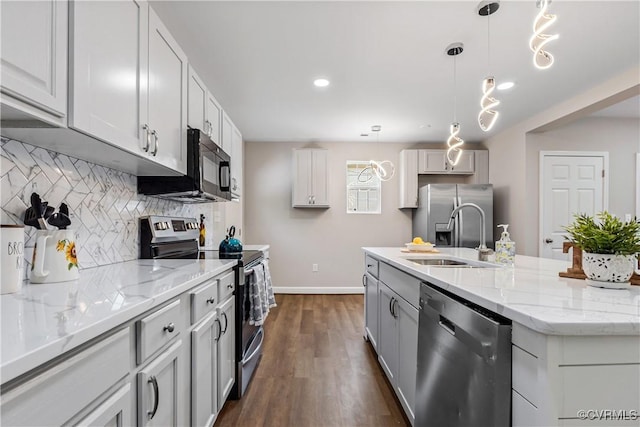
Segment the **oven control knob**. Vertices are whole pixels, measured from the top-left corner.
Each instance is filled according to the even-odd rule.
[[[163,224],[160,222],[155,223],[154,225],[157,231],[158,230],[162,230]]]
[[[170,229],[170,226],[168,222],[164,222],[164,228],[165,230]]]

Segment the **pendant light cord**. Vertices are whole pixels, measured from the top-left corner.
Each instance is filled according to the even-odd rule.
[[[491,9],[491,5],[488,5],[487,24],[488,27],[487,32],[487,61],[488,71],[486,72],[490,73],[491,72],[491,68],[490,47],[490,23]]]
[[[453,105],[454,109],[453,114],[454,121],[455,123],[457,121],[457,117],[456,113],[457,109],[457,77],[456,56],[453,57],[454,61],[453,60],[454,66],[453,64],[454,70],[454,90]]]

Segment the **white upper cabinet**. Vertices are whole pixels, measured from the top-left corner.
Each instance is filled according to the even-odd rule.
[[[233,196],[239,198],[241,195],[242,182],[243,166],[243,140],[240,132],[234,125],[232,132],[231,166],[231,191]]]
[[[444,173],[459,174],[473,174],[475,170],[474,151],[472,150],[464,150],[457,165],[453,166],[447,161],[446,150],[421,149],[419,150],[418,169],[418,174],[440,174]]]
[[[292,203],[292,207],[309,207],[324,208],[329,207],[328,190],[328,151],[323,149],[293,149],[293,164]]]
[[[71,4],[70,49],[71,78],[69,127],[73,128],[127,151],[146,158],[181,173],[186,172],[187,58],[154,12],[144,0],[112,1],[95,2],[79,1]]]
[[[188,103],[188,123],[189,127],[200,130],[209,136],[214,143],[221,146],[221,127],[220,123],[222,115],[222,109],[213,95],[207,88],[195,71],[192,66],[189,66]]]
[[[150,153],[160,163],[174,170],[184,173],[186,169],[187,96],[187,57],[151,7],[149,13],[149,43],[148,102],[148,124],[150,131]]]
[[[400,193],[399,195],[400,199],[399,208],[418,208],[418,150],[402,150],[400,153],[399,177]]]
[[[207,92],[206,103],[206,128],[209,136],[217,145],[221,146],[221,130],[222,108],[211,92]]]
[[[47,1],[0,1],[1,29],[1,45],[0,49],[1,67],[0,79],[1,83],[3,120],[39,119],[60,126],[66,125],[67,105],[67,63],[68,5],[66,1],[51,0]]]
[[[242,135],[225,111],[222,111],[222,122],[221,137],[222,142],[221,146],[226,153],[230,155],[231,161],[231,193],[234,198],[239,198],[241,194],[243,167],[243,142]]]
[[[148,7],[146,2],[130,0],[113,2],[107,1],[96,2],[78,1],[70,3],[70,16],[71,20],[70,67],[73,77],[71,81],[69,126],[137,154],[143,154],[151,148],[147,146],[148,133],[144,127],[147,114],[147,95]]]
[[[191,65],[189,65],[188,90],[188,126],[194,129],[198,129],[208,134],[206,123],[208,119],[206,115],[207,91],[208,90]]]
[[[231,148],[233,143],[233,131],[234,125],[230,118],[224,110],[222,114],[221,144],[220,145],[223,150],[228,154],[232,153],[231,152]]]

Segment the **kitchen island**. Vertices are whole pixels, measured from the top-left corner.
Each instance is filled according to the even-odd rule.
[[[365,253],[366,318],[365,333],[378,353],[380,363],[390,379],[409,418],[413,422],[413,411],[420,403],[415,401],[415,385],[409,381],[415,377],[420,282],[426,282],[513,321],[512,338],[512,425],[637,425],[640,414],[640,288],[634,286],[624,290],[613,290],[590,287],[582,280],[562,278],[557,275],[569,266],[566,262],[517,255],[514,268],[478,263],[476,250],[463,248],[440,249],[438,254],[404,253],[401,248],[363,248]],[[421,258],[452,258],[475,264],[476,268],[421,265],[414,261]],[[389,354],[389,330],[396,330],[399,338],[391,343],[400,347],[399,354]],[[396,319],[393,328],[385,327],[385,317]]]
[[[113,423],[120,425],[145,425],[150,421],[186,426],[192,417],[214,419],[233,385],[234,331],[233,267],[237,260],[159,260],[142,259],[81,270],[79,280],[58,283],[32,284],[25,281],[19,293],[1,295],[1,345],[0,368],[2,384],[2,425],[45,425]],[[208,386],[209,399],[199,400],[193,405],[189,398],[191,385],[204,397]],[[216,401],[216,375],[225,381]],[[192,366],[203,377],[195,385],[191,377]]]

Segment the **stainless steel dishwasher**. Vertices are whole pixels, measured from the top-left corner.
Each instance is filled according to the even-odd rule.
[[[509,426],[511,422],[511,321],[428,283],[421,283],[418,340],[418,357],[416,387],[415,427],[425,427],[469,426],[480,427]]]

